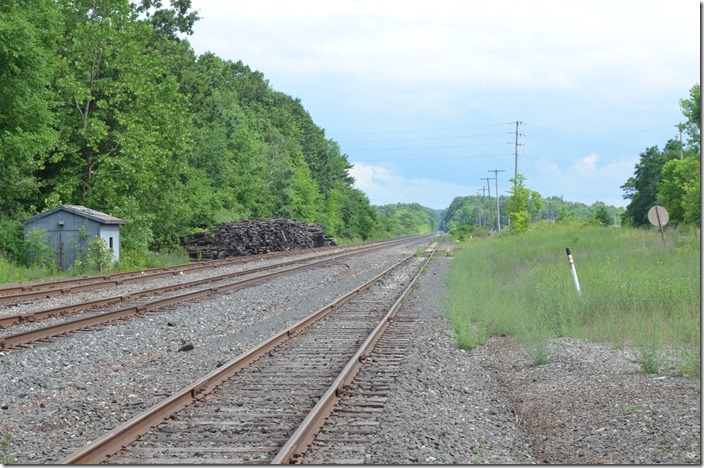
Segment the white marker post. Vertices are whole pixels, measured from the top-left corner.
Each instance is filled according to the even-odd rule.
[[[581,295],[581,292],[579,283],[578,279],[574,265],[574,262],[572,257],[570,248],[568,247],[567,246],[566,250],[573,279],[577,292],[577,293]]]

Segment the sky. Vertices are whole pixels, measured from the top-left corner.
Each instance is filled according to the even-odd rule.
[[[622,188],[645,150],[679,137],[676,125],[684,121],[679,102],[700,79],[700,1],[688,0],[529,0],[400,0],[191,0],[200,17],[188,39],[197,55],[210,51],[225,60],[240,61],[263,73],[272,88],[299,100],[326,137],[337,142],[353,167],[349,172],[374,205],[415,202],[434,209],[447,208],[455,196],[482,195],[508,195],[516,171],[524,177],[524,185],[545,197],[560,196],[566,201],[626,207]]]

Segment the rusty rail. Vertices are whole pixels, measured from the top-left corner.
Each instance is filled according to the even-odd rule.
[[[177,393],[121,425],[60,461],[59,464],[96,464],[106,461],[110,456],[129,444],[166,419],[172,414],[184,408],[193,402],[203,398],[221,384],[238,372],[275,348],[372,286],[377,280],[415,256],[409,255],[372,279],[276,335],[266,340],[256,347],[232,360],[195,382],[185,387]],[[391,316],[387,315],[382,322],[388,322]],[[364,344],[367,345],[376,339],[368,339]],[[400,303],[400,298],[394,306]]]
[[[271,463],[276,464],[290,463],[298,461],[309,447],[327,418],[344,393],[347,386],[353,381],[355,376],[400,309],[403,300],[411,290],[420,275],[437,250],[436,245],[417,273],[384,317],[350,360],[333,384],[329,388],[294,433],[284,445]]]
[[[387,244],[356,249],[345,254],[326,254],[332,258],[309,263],[277,272],[267,274],[225,285],[190,292],[152,301],[147,303],[68,321],[50,326],[4,336],[0,338],[0,350],[23,345],[31,342],[53,337],[69,332],[127,318],[171,305],[196,299],[231,289],[243,287],[269,280],[298,271],[318,267],[351,256],[370,252],[388,247]],[[32,321],[50,316],[79,311],[81,306],[89,305],[92,307],[170,291],[228,279],[260,271],[287,266],[309,260],[299,259],[291,261],[250,270],[242,271],[182,284],[142,291],[126,296],[118,296],[86,303],[52,309],[32,314],[26,314],[6,318],[7,323],[11,320]],[[0,325],[4,323],[0,318]]]
[[[46,298],[93,289],[149,280],[161,277],[178,275],[184,272],[193,272],[250,262],[291,255],[308,253],[312,251],[321,252],[336,249],[345,249],[345,246],[329,246],[312,249],[306,249],[267,253],[254,256],[246,256],[200,262],[196,262],[168,267],[158,267],[127,272],[62,279],[38,283],[28,283],[9,286],[0,286],[0,304],[25,301],[35,299]],[[355,244],[351,247],[355,248],[362,248],[369,245],[386,245],[404,241],[409,238],[402,238],[385,241],[379,241]]]

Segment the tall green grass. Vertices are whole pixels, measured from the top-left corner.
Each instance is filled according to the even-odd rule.
[[[549,361],[551,357],[550,338],[567,336],[609,343],[617,347],[632,347],[638,351],[646,371],[659,372],[674,370],[678,373],[700,375],[700,318],[701,302],[700,279],[700,243],[694,230],[667,230],[665,247],[658,231],[594,227],[565,226],[545,223],[520,236],[506,236],[467,241],[455,256],[448,279],[452,295],[450,314],[459,347],[470,348],[482,343],[492,334],[509,334],[517,337],[531,353],[536,364]],[[582,293],[577,294],[567,261],[566,246],[571,248]]]
[[[35,265],[27,267],[8,260],[0,254],[0,284],[31,281],[65,277],[107,273],[107,271],[100,272],[94,269],[87,269],[83,271],[75,271],[71,269],[67,271],[60,271],[54,268],[48,268]],[[157,267],[163,267],[190,263],[190,258],[184,250],[175,250],[166,252],[150,252],[145,254],[135,255],[128,252],[109,270],[113,273]]]

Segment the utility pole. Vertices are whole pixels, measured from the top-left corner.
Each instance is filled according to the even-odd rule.
[[[677,125],[674,125],[678,128],[679,132],[680,153],[680,160],[683,160],[683,155],[682,136],[682,132],[683,124],[681,123]]]
[[[497,224],[499,234],[501,232],[500,217],[499,201],[498,184],[498,173],[501,172],[505,172],[505,170],[490,170],[487,172],[494,172],[495,174],[496,188],[496,197],[497,219]]]
[[[515,138],[515,166],[514,181],[514,185],[516,184],[517,180],[518,158],[518,147],[520,144],[518,143],[519,131],[519,124],[524,123],[516,120],[515,125],[516,123]]]
[[[480,220],[480,226],[481,228],[481,223],[483,216],[483,209],[484,199],[486,192],[486,188],[482,187],[481,189],[482,193],[481,197],[481,201],[480,201],[482,208]]]
[[[478,220],[478,227],[481,228],[481,221],[482,213],[481,200],[479,197],[480,195],[478,190],[477,192],[477,196]]]
[[[486,180],[487,182],[487,192],[490,199],[491,196],[490,188],[489,181],[490,180],[492,180],[492,178],[481,178],[482,180]],[[490,222],[487,222],[487,226],[489,223]]]

